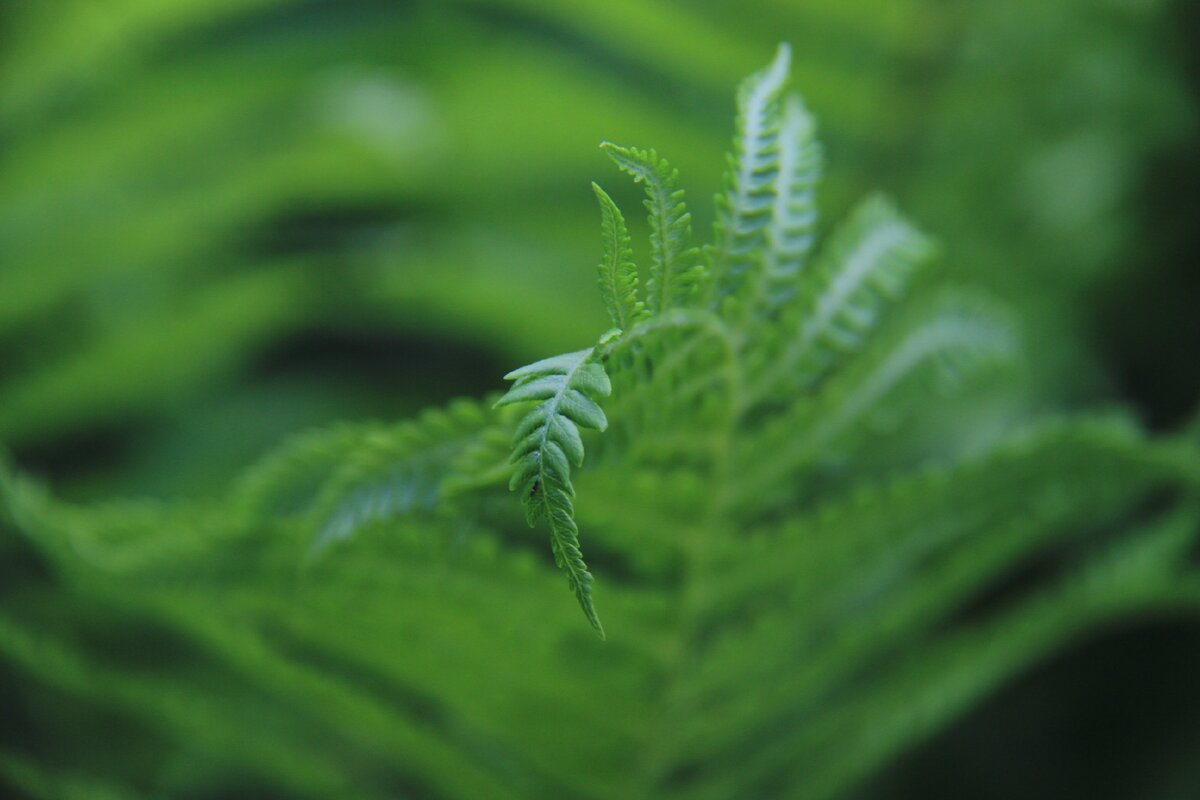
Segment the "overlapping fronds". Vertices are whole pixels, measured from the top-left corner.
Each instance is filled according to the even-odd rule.
[[[863,202],[825,245],[811,275],[799,283],[797,294],[784,313],[783,324],[792,327],[795,334],[782,341],[778,350],[768,353],[756,370],[753,391],[762,396],[811,388],[838,360],[862,346],[886,309],[902,296],[919,270],[928,264],[933,251],[930,242],[899,215],[888,201],[876,195]]]
[[[503,457],[489,461],[486,455],[490,446],[494,456],[497,435],[502,436],[501,415],[476,402],[459,401],[442,410],[429,410],[415,420],[365,432],[345,456],[314,499],[311,514],[318,527],[312,550],[317,553],[336,541],[343,541],[367,522],[436,511],[455,491],[502,481],[507,474]]]
[[[687,305],[692,294],[702,289],[706,274],[704,265],[699,261],[699,251],[691,245],[691,218],[684,199],[684,191],[678,187],[678,172],[654,151],[623,147],[605,142],[601,147],[622,170],[644,185],[650,230],[651,261],[646,281],[647,310],[652,314],[672,308]]]

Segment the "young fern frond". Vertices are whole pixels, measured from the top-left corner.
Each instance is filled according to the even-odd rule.
[[[776,180],[780,169],[780,140],[782,121],[782,98],[787,81],[790,62],[790,47],[781,44],[771,65],[746,79],[738,91],[736,133],[724,190],[716,199],[715,243],[710,255],[718,305],[738,293],[752,270],[759,269],[774,206]]]
[[[690,298],[701,286],[706,275],[705,266],[699,261],[698,252],[691,244],[691,216],[687,209],[684,191],[678,187],[678,172],[654,151],[622,147],[605,141],[601,146],[619,168],[644,185],[647,196],[644,203],[647,210],[650,229],[651,263],[646,282],[647,310],[651,314],[687,305]]]
[[[545,518],[550,528],[552,549],[556,565],[567,577],[569,585],[591,625],[604,638],[604,632],[592,600],[593,578],[582,558],[574,514],[574,488],[571,481],[571,465],[582,466],[585,452],[579,428],[604,431],[609,423],[596,400],[611,395],[611,384],[603,367],[596,359],[598,347],[543,360],[514,371],[504,377],[516,383],[495,405],[500,406],[535,401],[539,403],[517,424],[512,460],[516,466],[510,481],[510,489],[520,491],[530,527]]]
[[[633,258],[631,239],[623,216],[611,197],[597,184],[593,182],[592,187],[601,208],[601,228],[603,244],[603,256],[598,268],[600,289],[603,302],[614,324],[620,329],[626,329],[644,316],[644,305],[638,298],[638,274]]]

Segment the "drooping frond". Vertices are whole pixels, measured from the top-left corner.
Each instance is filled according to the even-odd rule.
[[[714,247],[710,254],[718,303],[741,290],[751,269],[761,269],[762,250],[765,244],[774,204],[776,179],[779,172],[780,136],[782,121],[782,99],[788,76],[791,49],[781,44],[773,61],[766,69],[751,76],[742,83],[738,93],[736,131],[723,193],[716,197],[716,218]]]
[[[582,558],[574,514],[574,489],[570,477],[571,464],[581,466],[585,457],[580,428],[604,431],[608,421],[596,400],[611,394],[611,384],[603,366],[594,359],[596,347],[546,359],[514,371],[504,377],[516,383],[495,405],[499,406],[534,401],[538,403],[517,425],[512,459],[515,464],[509,487],[520,492],[530,526],[544,518],[550,527],[552,549],[556,564],[567,576],[568,583],[590,623],[603,638],[604,633],[592,600],[592,577]]]
[[[631,240],[623,216],[614,202],[601,187],[593,182],[592,187],[601,208],[601,229],[603,244],[603,256],[598,268],[600,289],[603,302],[614,325],[621,329],[627,329],[643,315],[643,304],[638,298],[638,279],[637,268],[633,260]]]
[[[691,244],[691,216],[687,209],[684,191],[678,187],[678,172],[654,151],[622,147],[605,141],[601,146],[619,168],[644,185],[650,230],[651,266],[646,283],[647,309],[651,314],[686,305],[706,276],[705,267],[699,260],[698,251]]]
[[[890,202],[878,195],[865,200],[825,245],[812,272],[804,276],[798,292],[784,315],[784,324],[795,327],[778,351],[768,352],[757,368],[752,393],[758,397],[810,387],[822,378],[846,353],[859,350],[888,307],[903,294],[919,270],[928,264],[935,250],[931,242],[898,214]]]

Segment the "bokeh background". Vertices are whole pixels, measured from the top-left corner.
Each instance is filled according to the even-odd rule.
[[[794,83],[818,118],[830,165],[820,193],[827,219],[837,219],[863,192],[881,187],[941,243],[944,268],[953,278],[987,287],[1016,307],[1040,352],[1034,402],[1052,408],[1128,403],[1156,431],[1184,425],[1200,396],[1200,6],[1186,0],[741,0],[440,0],[436,2],[281,0],[9,0],[0,6],[0,439],[18,465],[70,500],[202,497],[223,490],[238,471],[291,432],[341,419],[401,419],[429,405],[495,390],[510,367],[589,343],[604,325],[592,269],[600,246],[591,180],[601,180],[627,210],[640,201],[596,148],[601,139],[656,147],[680,169],[701,230],[707,227],[731,131],[733,88],[785,39],[794,46]],[[1200,629],[1166,624],[1111,634],[1036,670],[887,772],[871,797],[1130,797],[1161,760],[1200,750]],[[1200,797],[1195,772],[1160,796]]]

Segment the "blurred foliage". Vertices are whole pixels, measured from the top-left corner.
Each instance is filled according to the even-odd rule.
[[[6,473],[0,527],[0,674],[4,675],[0,784],[18,797],[626,796],[647,785],[724,797],[750,742],[779,741],[743,774],[782,780],[801,764],[772,771],[792,744],[820,765],[829,788],[929,736],[1006,679],[1101,619],[1158,609],[1193,618],[1200,596],[1193,580],[1173,581],[1196,513],[1180,496],[1195,479],[1179,439],[1148,440],[1129,423],[1089,419],[975,448],[973,463],[896,476],[895,444],[857,453],[851,478],[885,480],[877,494],[839,496],[781,523],[794,553],[749,553],[768,567],[810,557],[798,544],[836,525],[877,544],[916,519],[939,522],[907,565],[893,545],[871,550],[895,638],[843,643],[860,663],[898,663],[880,676],[849,675],[869,690],[824,728],[802,729],[723,684],[759,645],[767,656],[755,679],[769,685],[801,667],[816,684],[848,664],[836,647],[809,665],[788,617],[822,581],[735,571],[730,580],[768,581],[776,606],[745,608],[744,631],[709,654],[678,651],[679,525],[689,509],[657,505],[658,484],[592,470],[580,501],[621,636],[595,644],[508,501],[486,507],[491,524],[464,516],[371,524],[353,544],[302,570],[312,519],[272,515],[247,501],[300,469],[312,494],[374,434],[420,442],[419,429],[356,422],[291,441],[229,489],[244,466],[297,430],[337,420],[401,419],[429,404],[494,390],[507,366],[590,343],[604,322],[591,268],[599,251],[590,181],[606,169],[600,138],[655,146],[681,168],[700,230],[713,220],[705,196],[719,185],[733,87],[785,38],[793,44],[795,82],[817,114],[833,165],[820,198],[835,220],[866,190],[881,186],[940,241],[944,273],[988,288],[1014,308],[1034,352],[1018,396],[926,415],[897,436],[944,443],[984,418],[1009,426],[1026,414],[1131,395],[1156,425],[1176,424],[1197,399],[1193,187],[1175,164],[1193,165],[1198,116],[1181,68],[1193,13],[1155,0],[755,2],[591,0],[307,1],[14,0],[0,8],[0,435],[21,468],[49,479],[60,502],[14,472]],[[970,573],[1037,539],[1074,542],[1052,566],[1098,551],[1076,578],[1029,597]],[[1195,785],[1195,734],[1129,768],[1160,781],[1124,787],[1143,797],[1186,797]],[[941,576],[959,611],[944,629],[926,607],[914,562]],[[669,681],[691,658],[705,664],[708,686]],[[894,495],[924,496],[924,512],[896,522]],[[833,619],[875,599],[834,596],[823,605]],[[992,595],[952,591],[960,578],[1014,603],[997,612]],[[963,492],[983,503],[980,517],[960,518]],[[612,191],[627,210],[639,202],[634,186]],[[858,737],[863,719],[896,725]]]

